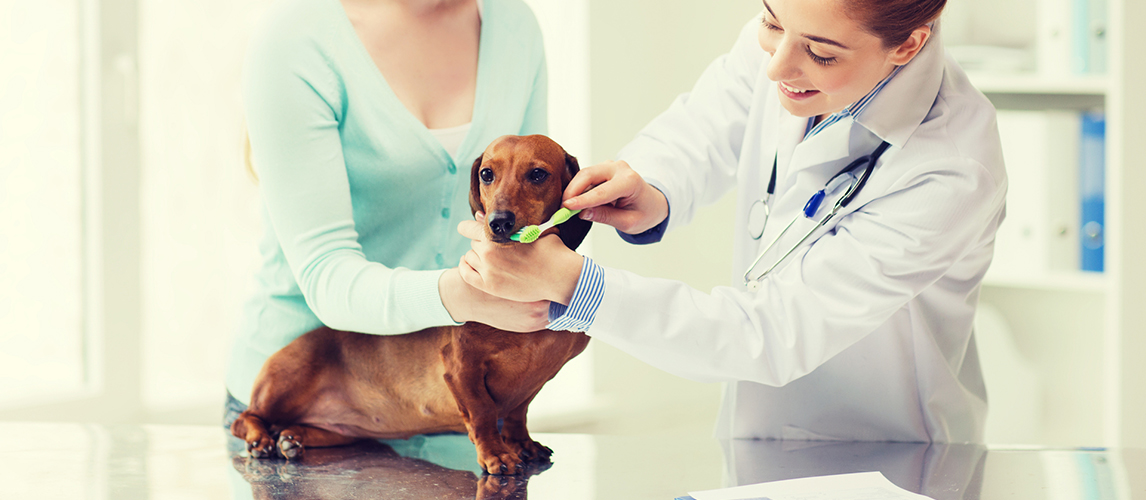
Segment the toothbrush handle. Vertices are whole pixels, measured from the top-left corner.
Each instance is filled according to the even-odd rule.
[[[570,219],[573,216],[580,212],[580,210],[571,210],[564,207],[561,207],[554,215],[551,219],[553,225],[555,225],[563,223]]]

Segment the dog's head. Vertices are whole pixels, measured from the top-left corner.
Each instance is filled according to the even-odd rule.
[[[564,189],[579,169],[578,161],[554,141],[543,135],[515,136],[506,135],[494,140],[474,162],[471,174],[470,205],[473,212],[482,211],[486,214],[486,235],[492,242],[507,244],[512,241],[508,238],[523,227],[543,224],[560,208]],[[561,239],[569,249],[577,249],[593,224],[575,216],[557,227]]]

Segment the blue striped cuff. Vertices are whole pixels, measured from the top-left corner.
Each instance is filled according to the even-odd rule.
[[[589,258],[585,257],[579,279],[569,306],[551,302],[549,312],[549,324],[546,328],[550,330],[559,331],[563,330],[582,332],[587,331],[591,326],[603,295],[604,289],[604,278],[603,269]]]

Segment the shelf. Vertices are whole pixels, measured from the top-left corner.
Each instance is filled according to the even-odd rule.
[[[1033,74],[1008,74],[969,72],[968,75],[972,83],[984,94],[1021,94],[1054,95],[1106,96],[1109,85],[1107,76],[1071,76],[1055,77]]]
[[[1034,290],[1097,293],[1104,293],[1107,289],[1107,279],[1105,275],[1100,273],[1078,271],[1074,272],[1060,271],[1035,275],[995,273],[989,272],[982,283],[986,286],[1005,288],[1016,288]]]

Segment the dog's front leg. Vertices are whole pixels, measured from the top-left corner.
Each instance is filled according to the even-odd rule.
[[[520,457],[525,460],[534,460],[545,462],[549,460],[552,454],[551,449],[533,440],[529,434],[526,425],[526,414],[529,405],[537,393],[536,392],[524,402],[509,412],[504,419],[501,432],[504,443]]]
[[[519,474],[522,470],[522,460],[517,454],[509,449],[502,440],[497,427],[498,412],[496,404],[486,389],[484,382],[484,375],[481,370],[458,363],[448,363],[444,378],[459,407],[470,438],[476,448],[479,463],[485,471],[491,474]]]

